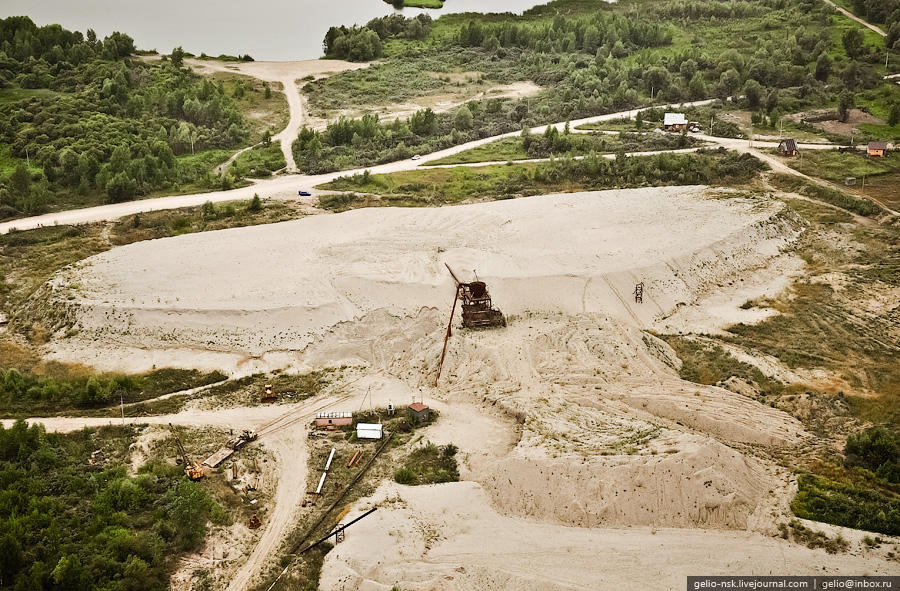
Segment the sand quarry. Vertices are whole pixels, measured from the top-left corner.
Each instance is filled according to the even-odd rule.
[[[811,437],[793,417],[726,389],[683,382],[678,376],[679,359],[653,332],[714,332],[734,322],[758,320],[767,313],[739,308],[748,299],[779,294],[804,266],[789,250],[805,226],[776,199],[719,189],[676,187],[565,194],[429,209],[374,208],[304,218],[295,221],[141,242],[98,255],[61,272],[48,284],[48,297],[69,310],[73,330],[49,343],[49,356],[112,370],[140,371],[166,365],[224,370],[234,375],[277,369],[297,371],[348,364],[363,377],[346,390],[359,398],[369,390],[377,403],[402,403],[419,394],[443,415],[425,434],[431,441],[458,445],[462,482],[410,488],[388,482],[354,506],[347,520],[377,504],[379,512],[355,525],[325,560],[322,589],[529,589],[682,588],[688,574],[891,574],[898,565],[861,548],[862,532],[843,530],[852,550],[833,556],[779,538],[777,524],[791,520],[788,505],[797,487],[791,474],[772,459],[802,449]],[[507,328],[485,331],[455,330],[439,383],[435,378],[454,289],[445,262],[464,280],[483,279],[508,319]],[[632,294],[637,282],[645,282],[642,305]],[[245,567],[234,589],[253,579]],[[832,534],[840,529],[814,523],[813,528]]]

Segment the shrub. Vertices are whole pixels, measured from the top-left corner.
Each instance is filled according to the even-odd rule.
[[[394,479],[397,483],[407,485],[411,485],[415,483],[416,479],[416,474],[412,470],[405,468],[401,468],[394,473]]]

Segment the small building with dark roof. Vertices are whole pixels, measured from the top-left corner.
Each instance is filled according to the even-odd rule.
[[[414,402],[407,407],[408,414],[411,420],[414,420],[420,423],[427,422],[430,417],[430,408],[422,403],[418,402]]]
[[[799,152],[796,141],[792,138],[782,139],[779,144],[778,148],[780,155],[785,156],[797,156]]]
[[[867,156],[885,156],[887,151],[887,142],[869,142],[867,148]]]

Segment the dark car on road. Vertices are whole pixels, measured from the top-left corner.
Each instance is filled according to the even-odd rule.
[[[311,196],[311,193],[307,191],[301,190],[298,193],[299,196]]]

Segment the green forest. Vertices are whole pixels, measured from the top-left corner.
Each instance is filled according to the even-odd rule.
[[[17,421],[9,430],[0,425],[0,588],[21,590],[120,591],[167,589],[169,568],[179,553],[195,549],[206,535],[208,520],[227,522],[229,517],[199,484],[187,480],[179,466],[156,462],[142,466],[134,476],[128,474],[126,465],[128,448],[137,435],[131,427],[108,427],[97,430],[87,429],[68,435],[47,433],[42,425]]]
[[[223,88],[183,67],[178,60],[150,63],[137,58],[132,38],[117,32],[101,40],[89,29],[86,36],[55,25],[37,27],[28,17],[10,17],[0,22],[0,148],[0,219],[80,202],[87,204],[124,201],[189,184],[213,188],[233,181],[213,177],[210,169],[228,154],[206,151],[239,147],[248,138],[248,126]]]
[[[303,128],[294,146],[295,159],[304,172],[317,173],[374,165],[429,152],[465,142],[553,122],[583,118],[646,105],[742,95],[740,106],[754,111],[754,118],[777,121],[781,114],[837,104],[867,106],[884,117],[900,103],[900,91],[880,81],[885,57],[881,41],[868,38],[857,28],[837,26],[842,17],[818,0],[764,0],[752,3],[685,0],[597,5],[577,0],[558,0],[526,11],[524,15],[446,15],[422,28],[424,39],[410,33],[417,21],[397,15],[372,20],[364,27],[332,28],[324,40],[327,55],[352,59],[382,58],[379,64],[308,83],[304,88],[313,110],[327,111],[399,102],[449,89],[450,82],[438,74],[460,70],[481,72],[478,84],[529,80],[547,89],[534,98],[473,100],[446,113],[421,110],[410,117],[385,124],[374,115],[332,121],[324,132]],[[364,41],[373,48],[360,58],[349,50]]]

